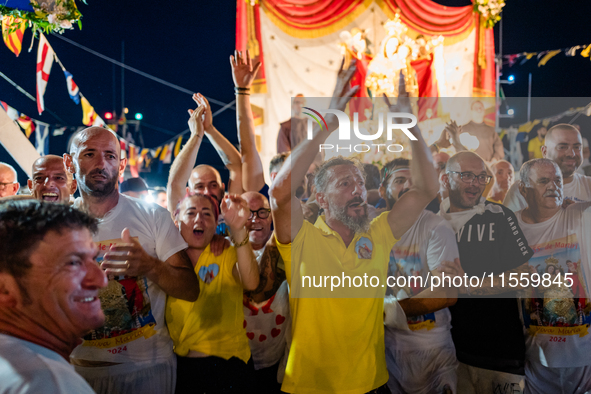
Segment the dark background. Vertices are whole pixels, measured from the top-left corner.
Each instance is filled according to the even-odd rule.
[[[234,49],[236,0],[225,0],[190,2],[165,2],[150,0],[139,2],[124,2],[113,0],[88,0],[88,5],[78,2],[84,28],[66,31],[63,36],[102,54],[120,61],[124,40],[126,64],[167,81],[226,103],[235,99],[228,58]],[[540,0],[508,0],[503,13],[503,53],[538,52],[591,43],[591,32],[587,18],[591,13],[591,1],[571,0],[563,2]],[[502,127],[527,122],[525,100],[511,101],[512,97],[527,97],[529,72],[533,77],[532,97],[591,97],[591,60],[577,54],[574,58],[559,54],[542,67],[538,67],[536,58],[503,70],[503,79],[511,74],[515,76],[515,84],[503,86],[508,106],[515,109],[515,118],[502,120]],[[125,106],[129,108],[128,120],[137,112],[143,113],[142,128],[145,147],[155,148],[187,128],[187,109],[196,107],[189,95],[130,72],[125,71]],[[121,112],[121,68],[49,34],[48,39],[59,58],[99,115],[104,118],[105,112]],[[65,78],[58,65],[54,63],[45,95],[46,108],[62,119],[58,120],[46,112],[40,117],[37,112],[36,104],[0,78],[0,100],[35,119],[54,124],[81,126],[82,109],[68,97]],[[35,97],[36,42],[31,52],[27,52],[31,42],[31,30],[27,29],[23,42],[23,50],[18,58],[0,43],[0,70]],[[567,101],[561,100],[550,105],[534,101],[532,119],[554,115],[574,106],[584,105],[591,100],[580,99]],[[229,109],[214,118],[214,123],[233,143],[237,143],[234,110]],[[211,163],[227,175],[216,153],[206,139],[197,158],[198,163]],[[150,186],[165,185],[168,165],[159,173],[155,164],[151,173],[145,174]],[[61,154],[65,151],[69,137],[68,133],[60,137],[50,137],[50,153]],[[577,119],[587,137],[591,126],[590,118],[583,115]],[[440,5],[459,6],[470,4],[467,0],[436,0]],[[16,164],[0,145],[0,161]],[[495,25],[496,49],[498,53],[500,24]],[[19,182],[25,184],[26,174],[19,169]],[[221,106],[212,104],[214,112]]]

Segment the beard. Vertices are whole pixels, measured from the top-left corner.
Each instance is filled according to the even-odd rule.
[[[334,217],[355,233],[363,232],[367,232],[369,229],[370,220],[369,219],[367,205],[364,205],[363,208],[364,212],[361,216],[355,217],[350,216],[347,212],[351,204],[358,203],[364,203],[363,199],[358,197],[353,199],[346,203],[344,207],[334,207]]]
[[[83,192],[90,195],[94,197],[103,197],[113,193],[116,189],[117,182],[118,178],[118,174],[116,173],[111,177],[109,179],[109,173],[105,170],[96,169],[81,177],[77,174],[78,179],[82,178],[82,181],[79,181],[79,186]],[[94,175],[101,175],[106,177],[106,181],[102,182],[98,182],[90,178]]]

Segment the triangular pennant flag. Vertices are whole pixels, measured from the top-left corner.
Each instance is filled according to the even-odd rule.
[[[65,127],[55,128],[53,131],[52,136],[58,136],[63,135],[67,127],[63,126]]]
[[[565,51],[565,55],[570,57],[576,55],[576,51],[582,47],[580,46],[573,46]]]
[[[547,53],[550,51],[541,51],[543,52],[539,52],[537,55],[537,58],[538,60]]]
[[[590,55],[591,48],[591,44],[590,44],[579,54],[584,57],[589,57]]]
[[[27,138],[29,138],[32,133],[35,129],[35,125],[32,120],[31,118],[26,115],[21,113],[17,121],[20,126],[24,131]]]
[[[94,109],[90,104],[87,99],[83,96],[81,96],[81,101],[83,113],[83,118],[82,123],[87,126],[92,126],[94,123],[96,119],[97,115]]]
[[[148,148],[143,148],[139,154],[138,159],[138,163],[141,164],[143,163],[149,151],[149,149]]]
[[[35,121],[36,125],[35,136],[36,134],[35,143],[35,147],[38,153],[42,156],[46,155],[49,151],[49,138],[47,138],[49,134],[49,125],[43,122]]]
[[[542,58],[538,64],[538,67],[543,66],[553,57],[557,55],[557,54],[561,52],[560,48],[559,50],[556,50],[548,51],[546,55]]]
[[[44,111],[44,101],[43,99],[54,58],[54,52],[43,34],[40,32],[39,44],[37,58],[36,80],[37,84],[37,104],[39,115]]]
[[[591,117],[591,105],[589,105],[586,109],[584,113],[585,113],[585,115],[589,117],[590,115]]]
[[[129,157],[128,164],[131,166],[135,166],[137,163],[137,148],[135,145],[131,144],[129,144]]]
[[[2,33],[3,39],[7,47],[18,57],[21,51],[22,47],[22,43],[24,34],[27,24],[24,20],[10,16],[2,16]]]
[[[106,127],[106,123],[104,121],[100,116],[96,115],[96,116],[93,122],[92,126]]]
[[[160,161],[164,161],[166,157],[168,150],[168,145],[164,145],[162,148],[159,158]]]
[[[3,108],[6,112],[10,119],[14,121],[18,119],[19,118],[19,114],[17,110],[12,107],[11,107],[4,102],[2,101],[0,101],[1,104]]]
[[[175,143],[174,154],[175,159],[178,155],[180,151],[183,138],[182,134],[177,140],[176,145]]]
[[[68,92],[71,98],[76,104],[80,104],[80,94],[79,89],[76,83],[74,82],[72,74],[65,70],[64,69],[64,73],[66,77],[67,87]]]
[[[175,141],[171,141],[166,147],[166,154],[164,155],[164,159],[162,160],[163,164],[169,164],[171,163],[172,155],[174,149]]]

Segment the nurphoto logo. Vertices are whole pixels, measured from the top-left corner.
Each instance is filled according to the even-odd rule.
[[[409,113],[388,112],[386,115],[386,132],[388,141],[393,141],[393,130],[401,130],[410,140],[418,140],[409,130],[417,124],[417,119],[413,114]],[[345,150],[351,152],[368,152],[376,146],[378,153],[383,146],[385,151],[392,152],[400,152],[404,149],[402,145],[398,144],[368,144],[364,143],[358,144],[325,144],[319,144],[319,151],[340,151]],[[368,134],[367,130],[359,127],[359,113],[353,112],[353,128],[354,138],[363,141],[373,141],[381,138],[384,131],[384,113],[380,112],[378,115],[378,127],[374,134]],[[332,109],[326,109],[321,111],[325,114],[333,114],[337,117],[339,125],[338,130],[338,141],[351,141],[351,122],[349,117],[345,112]],[[311,112],[302,112],[308,116],[307,129],[307,136],[308,140],[313,140],[313,122],[314,120],[321,130],[328,130],[328,126],[324,117],[320,112],[309,107],[302,107]],[[410,119],[410,123],[398,123],[402,119]]]

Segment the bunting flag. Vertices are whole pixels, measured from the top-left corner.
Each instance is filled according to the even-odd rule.
[[[557,54],[561,52],[561,50],[551,50],[553,51],[548,51],[538,64],[538,67],[543,66],[553,57],[557,55]]]
[[[11,120],[15,121],[19,118],[19,114],[17,110],[6,104],[5,102],[1,101],[0,102],[0,103],[7,114]]]
[[[27,25],[25,21],[11,16],[2,16],[2,34],[4,42],[9,49],[18,57],[21,51],[22,47],[22,43],[25,29]]]
[[[72,74],[67,71],[63,70],[66,77],[67,86],[68,92],[71,98],[76,104],[80,104],[80,92],[78,87],[74,81],[73,78]]]
[[[44,103],[43,99],[54,58],[54,52],[43,34],[40,32],[39,44],[37,58],[37,67],[36,71],[37,87],[37,105],[40,116],[44,110]]]
[[[49,153],[49,138],[47,138],[49,134],[49,125],[42,122],[36,121],[36,128],[35,133],[36,137],[35,140],[35,147],[38,153],[43,156]]]
[[[591,44],[587,45],[578,45],[573,47],[537,52],[526,52],[515,54],[504,55],[503,58],[504,59],[503,64],[507,64],[510,68],[515,64],[518,59],[522,58],[519,64],[522,65],[535,56],[539,60],[538,67],[543,66],[551,59],[560,53],[564,53],[565,56],[570,57],[575,56],[578,50],[584,48],[580,53],[581,56],[586,57],[590,57],[591,48]]]
[[[32,119],[26,115],[22,113],[21,113],[17,121],[20,126],[24,131],[27,138],[29,138],[35,129],[35,125]]]
[[[182,134],[181,136],[179,136],[176,142],[174,150],[174,157],[176,158],[178,155],[180,151],[183,138]]]
[[[55,128],[53,131],[52,136],[58,136],[63,135],[67,127],[64,126],[64,127]]]
[[[172,155],[174,149],[175,141],[173,141],[168,144],[164,145],[160,158],[163,164],[169,164],[171,163]]]
[[[81,96],[81,101],[83,113],[83,118],[82,123],[87,126],[92,126],[94,123],[97,117],[97,115],[94,109],[90,104],[87,99],[83,96]]]

